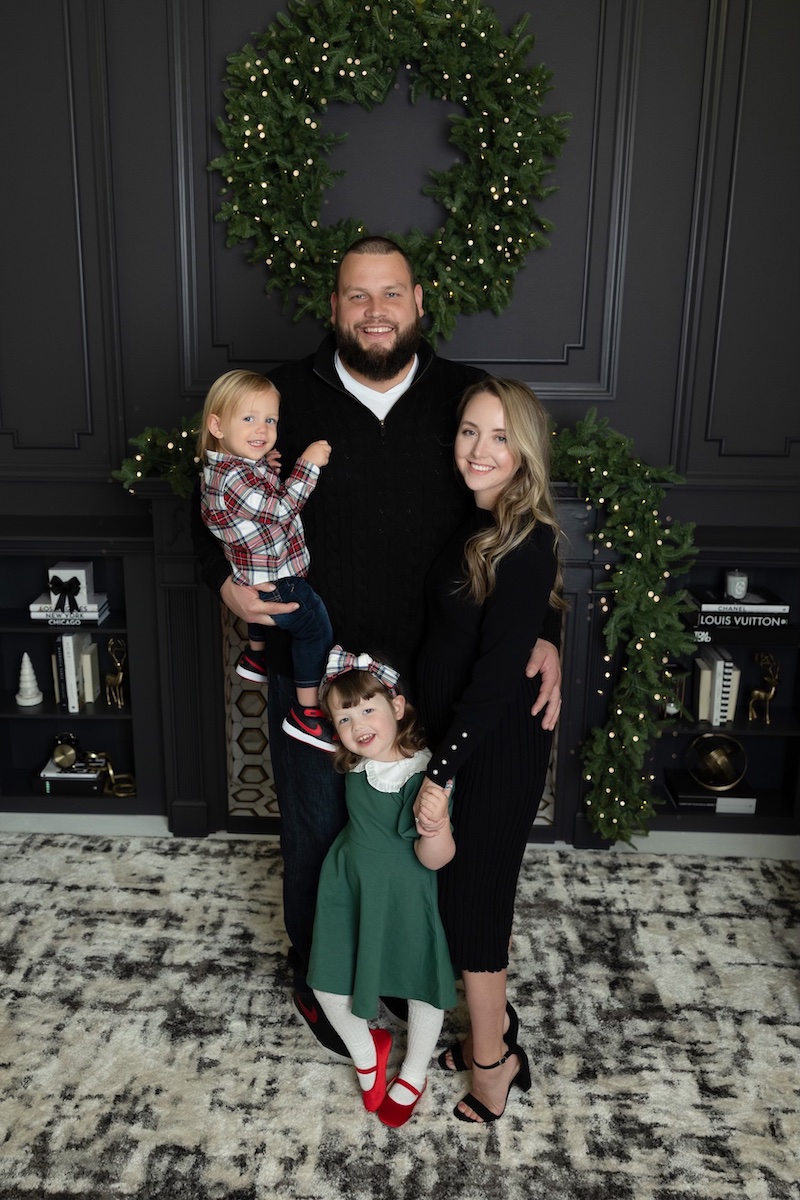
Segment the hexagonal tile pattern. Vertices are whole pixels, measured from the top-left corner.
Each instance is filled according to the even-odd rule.
[[[223,650],[225,667],[225,698],[228,756],[228,807],[231,815],[246,817],[273,817],[279,814],[269,751],[269,738],[267,724],[267,687],[243,679],[235,673],[235,665],[246,643],[246,625],[223,608]]]

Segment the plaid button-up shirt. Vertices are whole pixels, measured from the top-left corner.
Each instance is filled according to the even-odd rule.
[[[225,553],[237,582],[253,585],[291,575],[306,577],[310,561],[299,513],[315,486],[319,475],[319,468],[306,460],[299,459],[285,482],[263,462],[256,462],[208,451],[203,476],[201,512],[204,522],[223,543]]]

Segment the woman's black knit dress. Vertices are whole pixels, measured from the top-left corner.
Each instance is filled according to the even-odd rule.
[[[496,971],[507,967],[517,881],[527,837],[541,799],[553,737],[542,729],[541,716],[530,717],[539,688],[539,679],[528,680],[524,672],[531,648],[541,634],[556,570],[552,530],[540,524],[525,542],[500,562],[495,590],[480,607],[457,587],[464,578],[463,547],[470,536],[494,520],[490,511],[474,509],[431,569],[426,582],[427,633],[418,661],[418,701],[433,756],[426,775],[442,785],[455,774],[453,820],[456,855],[439,873],[440,908],[454,964],[459,970]]]

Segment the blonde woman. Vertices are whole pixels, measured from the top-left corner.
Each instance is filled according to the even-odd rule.
[[[473,1068],[472,1089],[454,1109],[459,1120],[488,1124],[502,1115],[512,1085],[526,1091],[530,1085],[529,1061],[518,1043],[518,1019],[506,996],[506,977],[517,880],[528,835],[542,794],[553,736],[531,712],[539,682],[526,678],[523,669],[549,608],[562,609],[557,545],[559,532],[549,484],[549,432],[547,414],[532,391],[519,381],[487,378],[470,387],[461,403],[454,450],[456,467],[476,504],[428,574],[426,588],[428,631],[418,663],[418,700],[432,755],[415,811],[427,833],[423,806],[453,779],[453,831],[458,853],[439,874],[440,909],[454,965],[461,972],[470,1015],[471,1037],[443,1054],[439,1062],[448,1070]]]

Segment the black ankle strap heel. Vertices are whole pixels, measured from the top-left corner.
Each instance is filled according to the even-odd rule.
[[[481,1064],[473,1059],[473,1066],[483,1070],[489,1070],[504,1065],[512,1055],[517,1056],[519,1063],[519,1069],[509,1085],[506,1095],[506,1104],[512,1087],[516,1087],[526,1093],[531,1087],[530,1068],[526,1053],[520,1046],[515,1044],[509,1047],[503,1057],[491,1064]],[[463,1097],[462,1103],[466,1104],[482,1118],[483,1123],[491,1123],[497,1120],[502,1114],[494,1113],[489,1109],[470,1092]],[[473,1119],[460,1111],[457,1105],[453,1114],[462,1121],[475,1123]]]
[[[505,1064],[512,1053],[516,1053],[515,1047],[509,1047],[502,1058],[491,1064],[482,1064],[478,1062],[473,1058],[473,1066],[483,1070],[488,1070],[496,1068]]]

